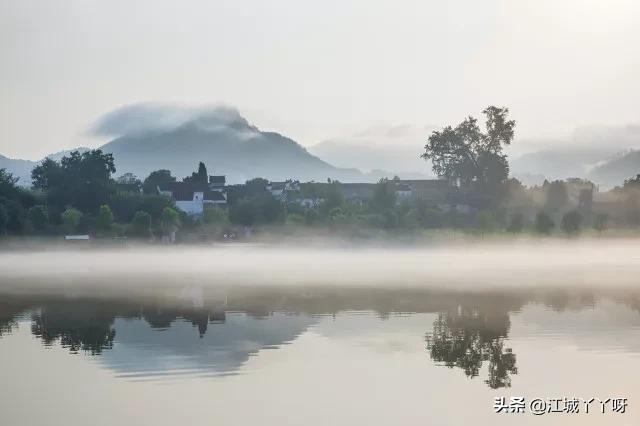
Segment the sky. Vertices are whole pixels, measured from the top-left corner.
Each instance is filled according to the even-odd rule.
[[[508,106],[517,122],[517,138],[524,140],[567,137],[578,127],[596,125],[616,126],[640,123],[640,3],[635,0],[379,0],[186,0],[180,1],[158,0],[0,0],[0,154],[15,158],[38,159],[52,152],[79,146],[98,146],[106,141],[89,132],[98,118],[117,108],[140,102],[160,102],[193,107],[221,104],[235,106],[252,123],[265,130],[279,131],[306,146],[380,125],[442,126],[459,122],[467,115],[477,115],[489,104]]]

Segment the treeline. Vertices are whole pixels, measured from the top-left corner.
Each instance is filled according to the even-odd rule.
[[[57,161],[46,159],[32,170],[32,189],[17,186],[18,180],[5,170],[0,168],[0,234],[27,235],[91,234],[99,236],[134,236],[143,238],[160,237],[176,230],[180,223],[180,215],[170,199],[150,192],[146,193],[140,191],[144,184],[129,173],[116,180],[111,177],[116,171],[112,155],[98,150],[93,150],[82,153],[75,151]]]

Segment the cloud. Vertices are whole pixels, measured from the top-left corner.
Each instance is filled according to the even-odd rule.
[[[202,106],[196,107],[150,102],[143,102],[124,106],[107,113],[98,119],[91,127],[89,131],[92,135],[114,137],[169,131],[190,123],[210,132],[214,132],[231,130],[247,135],[257,133],[257,129],[249,124],[240,114],[236,108],[224,105]]]

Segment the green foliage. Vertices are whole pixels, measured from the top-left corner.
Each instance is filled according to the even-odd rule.
[[[96,220],[96,227],[99,231],[106,232],[110,231],[112,227],[114,221],[114,217],[112,212],[109,206],[105,204],[100,206],[98,214]]]
[[[251,180],[246,181],[244,185],[233,185],[228,187],[227,190],[228,203],[232,206],[241,200],[248,199],[258,196],[270,195],[266,189],[269,182],[265,179],[261,178],[256,178]]]
[[[6,208],[3,204],[0,204],[0,235],[2,235],[6,234],[8,221],[9,221],[9,215]]]
[[[0,205],[2,205],[6,216],[3,232],[15,233],[19,233],[23,231],[27,222],[27,210],[37,204],[39,200],[34,193],[17,186],[18,179],[4,169],[0,169]]]
[[[160,220],[162,232],[167,235],[177,231],[181,224],[179,212],[174,209],[170,207],[165,207],[162,212]]]
[[[151,215],[144,211],[137,211],[134,215],[132,220],[128,229],[128,234],[132,236],[148,238],[151,234]]]
[[[173,207],[173,201],[168,197],[157,195],[153,195],[136,192],[120,192],[113,194],[110,198],[109,205],[113,211],[116,221],[123,223],[127,223],[132,220],[136,212],[141,210],[150,214],[154,222],[159,221],[162,212],[165,207]]]
[[[543,187],[545,190],[546,202],[546,208],[551,211],[557,211],[563,208],[567,204],[569,200],[567,187],[565,182],[557,180],[550,183],[545,181]]]
[[[583,218],[579,212],[575,211],[572,211],[565,214],[562,218],[562,227],[564,231],[568,234],[577,234],[580,230],[582,224]]]
[[[83,213],[73,207],[68,207],[61,215],[63,229],[66,234],[72,234],[77,231],[83,217]]]
[[[541,210],[536,216],[535,226],[536,232],[543,234],[550,234],[555,226],[553,219],[545,212]]]
[[[47,195],[47,203],[50,209],[60,213],[66,205],[72,205],[84,212],[96,213],[101,205],[105,204],[114,190],[111,174],[116,171],[112,154],[105,154],[100,150],[91,150],[81,154],[77,151],[73,151],[58,162],[47,158],[32,170],[32,180],[34,189],[45,191]]]
[[[260,223],[274,223],[284,221],[285,215],[285,211],[284,204],[274,198],[268,193],[257,195],[250,198],[245,198],[238,201],[230,207],[229,214],[229,218],[232,223],[248,226]]]
[[[483,231],[489,231],[495,229],[497,225],[496,216],[492,211],[484,210],[477,213],[476,219],[478,228]]]
[[[395,183],[383,177],[376,185],[371,203],[372,206],[375,211],[382,212],[392,209],[394,207],[396,199],[395,194]]]
[[[227,211],[219,207],[208,207],[204,209],[203,218],[204,223],[209,224],[217,224],[219,225],[228,223],[228,216]]]
[[[182,180],[185,182],[191,182],[195,183],[208,184],[208,173],[205,165],[203,162],[199,162],[198,171],[193,173],[190,177],[187,177]]]
[[[142,185],[143,191],[146,194],[157,194],[157,187],[168,184],[176,181],[176,177],[172,176],[170,170],[162,169],[151,172],[144,181]]]
[[[604,231],[607,228],[608,216],[609,215],[602,213],[596,215],[593,221],[593,227],[596,231],[600,232]]]
[[[523,231],[524,227],[524,215],[521,213],[516,213],[512,215],[511,215],[508,227],[507,228],[508,231],[514,233],[519,233]]]
[[[49,221],[47,209],[41,205],[35,205],[29,209],[27,214],[29,222],[33,230],[37,232],[42,232],[46,230],[48,226]]]
[[[324,196],[321,198],[324,198],[323,208],[330,212],[331,211],[336,208],[339,208],[343,206],[345,201],[340,185],[339,181],[333,181],[324,187]]]
[[[438,176],[453,180],[460,180],[463,186],[467,187],[475,184],[480,187],[490,187],[498,185],[506,180],[509,170],[507,159],[502,147],[508,145],[512,142],[514,135],[515,121],[507,119],[509,109],[491,106],[482,111],[486,118],[484,134],[480,129],[477,119],[469,117],[454,128],[449,125],[440,131],[435,131],[429,136],[422,158],[432,161],[433,170]]]

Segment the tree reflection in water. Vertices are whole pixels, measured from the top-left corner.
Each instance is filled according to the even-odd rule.
[[[462,369],[468,377],[474,378],[478,376],[483,363],[488,362],[488,377],[484,382],[493,389],[511,386],[511,374],[517,374],[516,359],[510,348],[506,348],[504,340],[507,336],[510,324],[508,312],[496,312],[486,313],[478,310],[459,307],[457,312],[445,312],[439,314],[433,325],[433,331],[426,335],[427,347],[433,360],[438,363],[442,363],[450,368],[457,367]]]

